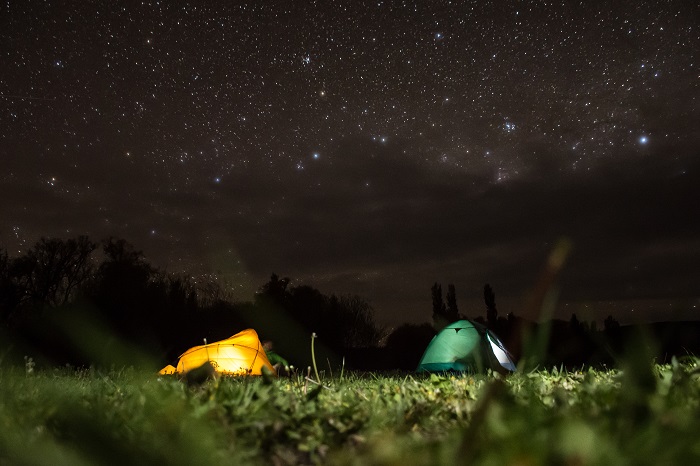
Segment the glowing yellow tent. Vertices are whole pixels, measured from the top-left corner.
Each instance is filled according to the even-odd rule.
[[[169,364],[159,371],[159,374],[162,375],[168,375],[176,373],[176,368],[173,366]]]
[[[209,361],[218,373],[229,375],[261,375],[263,367],[267,368],[270,374],[277,374],[268,359],[255,330],[251,329],[246,329],[227,339],[191,348],[181,355],[175,373],[184,374],[191,370],[202,366],[205,362]],[[167,371],[167,366],[161,371]]]

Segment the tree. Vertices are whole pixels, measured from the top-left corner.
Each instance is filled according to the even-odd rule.
[[[76,239],[65,240],[41,238],[39,242],[23,256],[13,262],[11,273],[25,296],[35,306],[39,308],[46,306],[55,307],[65,304],[74,297],[79,287],[92,277],[93,269],[91,256],[96,247],[86,236],[80,236]]]
[[[493,327],[497,324],[498,312],[496,308],[495,298],[495,294],[489,284],[484,285],[484,297],[486,308],[486,319],[489,326]]]
[[[91,301],[101,310],[101,316],[112,329],[129,339],[137,332],[146,339],[152,331],[160,314],[165,311],[165,302],[156,298],[155,294],[160,293],[164,288],[163,283],[154,283],[156,270],[147,263],[141,251],[134,249],[132,245],[122,239],[109,238],[103,241],[103,251],[106,259],[100,264],[94,286],[90,291]]]
[[[432,297],[432,318],[436,329],[438,330],[448,324],[450,322],[446,322],[446,306],[443,301],[441,285],[435,282],[431,289]]]
[[[613,315],[609,315],[603,322],[604,326],[604,331],[606,332],[610,332],[620,328],[620,325],[618,321],[611,316]]]
[[[384,336],[384,329],[375,322],[374,317],[374,311],[370,303],[359,296],[355,295],[342,296],[338,299],[334,294],[330,299],[331,303],[336,303],[340,326],[343,330],[343,338],[344,348],[352,348],[376,346],[381,338]],[[332,311],[335,306],[331,306]]]
[[[578,319],[575,313],[573,313],[570,319],[569,324],[571,330],[575,331],[579,331],[581,328],[581,323]]]
[[[454,284],[448,284],[448,291],[446,297],[447,304],[446,309],[446,318],[451,322],[459,320],[459,312],[457,304],[456,292]]]
[[[264,338],[272,340],[283,352],[293,356],[293,352],[298,351],[298,341],[307,339],[312,332],[318,334],[318,342],[340,355],[347,348],[369,347],[376,345],[383,335],[383,329],[374,321],[374,312],[370,304],[362,298],[354,295],[342,296],[327,296],[309,285],[290,286],[290,278],[281,278],[273,273],[268,282],[261,286],[255,296],[255,312],[249,317]],[[297,360],[306,356],[297,354]]]
[[[100,266],[98,270],[98,296],[114,303],[131,303],[135,300],[140,300],[148,285],[155,271],[145,260],[142,252],[134,249],[132,245],[123,239],[116,240],[111,237],[103,242],[103,249],[106,259]]]
[[[256,302],[261,299],[270,299],[278,305],[282,305],[287,299],[288,295],[288,291],[287,289],[290,282],[290,279],[286,277],[280,279],[277,274],[272,273],[270,280],[262,286],[256,294]]]
[[[22,294],[13,277],[12,272],[12,261],[9,257],[6,251],[0,250],[0,322],[5,323],[11,320],[13,315],[17,310],[22,297]]]
[[[438,331],[450,323],[459,319],[459,313],[457,307],[455,288],[453,284],[448,285],[447,305],[443,302],[441,285],[439,283],[435,282],[431,289],[433,308],[433,313],[432,315],[434,327]]]

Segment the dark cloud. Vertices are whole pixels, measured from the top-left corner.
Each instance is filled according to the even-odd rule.
[[[495,283],[506,298],[522,296],[533,283],[546,256],[559,238],[568,237],[575,247],[562,278],[562,296],[571,299],[599,299],[692,297],[699,270],[694,266],[700,253],[694,233],[700,227],[697,216],[692,216],[694,199],[698,198],[697,165],[689,156],[678,159],[642,158],[626,165],[606,164],[582,178],[557,172],[555,157],[549,157],[548,169],[496,187],[484,179],[401,158],[404,149],[362,141],[349,141],[332,157],[291,175],[298,178],[282,184],[275,181],[251,183],[241,179],[222,187],[219,200],[213,204],[205,198],[190,202],[206,207],[193,230],[213,231],[221,244],[235,247],[251,272],[262,280],[272,271],[315,280],[335,291],[352,290],[373,296],[395,295],[397,299],[383,298],[382,306],[403,300],[426,301],[432,281],[452,280],[477,290],[486,282]],[[175,208],[187,206],[189,202],[176,196],[172,201]],[[236,206],[254,214],[237,220]],[[400,286],[387,279],[387,285],[378,282],[395,275]]]

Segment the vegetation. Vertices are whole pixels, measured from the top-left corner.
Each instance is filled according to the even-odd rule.
[[[185,349],[202,343],[203,337],[211,342],[226,338],[245,328],[254,327],[263,341],[273,342],[276,351],[296,367],[307,367],[311,362],[304,340],[315,332],[319,364],[326,368],[344,363],[355,370],[413,370],[430,340],[441,327],[461,318],[470,318],[488,326],[504,343],[516,360],[520,360],[534,336],[546,334],[546,338],[536,338],[544,344],[530,366],[578,368],[585,364],[597,367],[611,366],[635,330],[622,326],[610,315],[599,331],[595,323],[580,322],[574,314],[569,321],[553,320],[537,323],[512,315],[498,316],[494,291],[488,283],[484,288],[485,318],[459,312],[454,284],[449,284],[445,303],[441,284],[435,282],[432,288],[432,322],[421,325],[401,325],[389,334],[375,322],[372,306],[361,297],[350,295],[326,295],[308,285],[293,286],[290,279],[273,274],[249,302],[232,302],[215,283],[195,283],[186,276],[167,274],[151,266],[140,251],[121,239],[108,238],[100,247],[85,237],[65,240],[43,238],[19,257],[11,257],[0,249],[0,340],[6,363],[22,364],[22,357],[30,353],[41,368],[61,365],[110,367],[136,363],[133,357],[120,361],[115,346],[126,345],[139,351],[146,360],[158,360],[161,367],[174,362]],[[686,322],[653,327],[649,331],[656,339],[658,361],[667,362],[672,355],[700,354],[699,322]],[[553,272],[545,274],[545,283],[537,286],[540,296],[552,280]]]
[[[0,464],[56,465],[129,464],[336,464],[341,465],[532,464],[700,464],[700,361],[690,354],[698,354],[698,324],[683,323],[683,333],[664,325],[642,329],[621,326],[610,316],[600,329],[576,318],[535,323],[497,313],[493,288],[483,288],[488,319],[479,318],[500,336],[519,361],[519,372],[505,377],[494,374],[419,375],[412,372],[437,327],[459,317],[454,284],[449,286],[445,305],[440,284],[433,285],[433,325],[403,325],[387,336],[385,347],[376,345],[385,332],[375,324],[371,305],[358,296],[326,296],[308,285],[292,286],[290,280],[273,274],[249,303],[229,303],[218,289],[194,286],[187,278],[167,275],[150,266],[141,253],[122,240],[109,239],[102,243],[102,259],[93,257],[98,246],[84,237],[67,241],[43,239],[24,255],[13,259],[0,250]],[[247,327],[253,327],[298,368],[285,377],[192,377],[156,376],[156,371],[205,334],[212,342]]]
[[[276,349],[298,365],[308,365],[308,351],[297,344],[313,331],[319,334],[319,351],[324,361],[339,363],[337,355],[356,347],[375,346],[384,334],[383,329],[375,323],[372,306],[365,300],[355,295],[327,296],[308,285],[292,286],[289,279],[272,274],[269,282],[261,286],[251,302],[231,302],[220,288],[211,283],[197,285],[188,277],[164,273],[151,266],[142,253],[124,240],[111,238],[103,241],[101,250],[85,236],[64,240],[43,238],[24,254],[12,258],[0,248],[0,340],[4,342],[0,349],[10,352],[6,359],[20,364],[23,354],[32,354],[39,365],[46,366],[69,364],[79,366],[120,364],[106,353],[102,339],[115,339],[165,363],[173,361],[187,348],[202,343],[202,337],[215,342],[246,328],[255,327],[262,339],[274,341]]]
[[[172,376],[160,377],[130,369],[108,371],[63,369],[37,371],[29,357],[23,370],[0,367],[0,464],[58,465],[125,464],[253,464],[424,465],[447,464],[551,464],[588,465],[699,464],[700,450],[697,434],[700,424],[700,363],[695,357],[662,365],[647,364],[642,360],[622,364],[622,369],[570,371],[544,370],[507,376],[373,374],[320,374],[320,384],[307,372],[286,378],[216,378],[192,387]]]
[[[431,289],[431,294],[433,306],[432,318],[434,330],[438,331],[450,323],[460,319],[460,315],[457,305],[455,286],[452,284],[448,284],[447,303],[443,302],[442,292],[442,288],[440,284],[435,282]]]

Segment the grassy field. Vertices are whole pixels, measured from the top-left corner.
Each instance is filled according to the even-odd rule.
[[[456,464],[521,465],[700,464],[700,361],[692,357],[664,365],[631,363],[621,369],[562,372],[555,370],[529,372],[503,377],[496,375],[419,376],[414,374],[321,374],[319,385],[312,372],[284,378],[220,378],[191,386],[176,378],[159,376],[130,369],[106,371],[61,369],[37,371],[29,358],[24,368],[0,368],[0,464],[40,465],[143,464],[193,465],[198,464],[258,464],[419,465]]]

